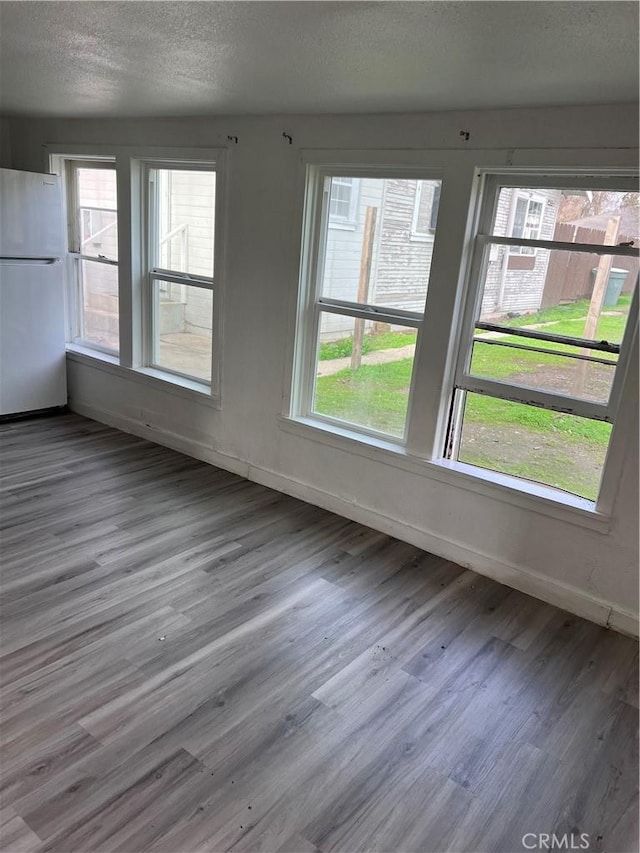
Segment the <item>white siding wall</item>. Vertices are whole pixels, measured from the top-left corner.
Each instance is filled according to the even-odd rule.
[[[162,257],[169,268],[188,272],[194,275],[211,276],[215,273],[213,256],[215,217],[215,173],[199,171],[182,171],[172,170],[170,174],[164,173],[160,188],[161,221],[164,227],[164,234],[168,234],[177,229],[185,228],[163,244]],[[211,298],[196,288],[186,288],[180,293],[184,303],[184,332],[211,336]],[[172,286],[172,298],[176,298],[176,287]]]

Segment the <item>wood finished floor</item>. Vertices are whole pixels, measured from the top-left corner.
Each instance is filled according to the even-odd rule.
[[[637,643],[383,535],[184,456],[75,415],[1,425],[3,500],[1,845],[3,852],[184,851],[342,851],[478,851],[521,852],[524,833],[589,834],[589,849],[625,853],[637,849]]]

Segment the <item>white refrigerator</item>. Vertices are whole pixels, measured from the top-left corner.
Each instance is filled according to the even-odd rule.
[[[54,175],[0,169],[0,417],[66,406],[67,400],[65,353],[65,322],[63,264],[65,246],[60,178]]]

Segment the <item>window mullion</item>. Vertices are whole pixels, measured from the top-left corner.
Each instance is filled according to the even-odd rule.
[[[133,291],[134,272],[133,267],[135,242],[132,233],[134,218],[132,203],[131,171],[129,158],[119,154],[116,158],[115,165],[118,206],[118,285],[119,321],[120,363],[125,367],[132,367],[136,361],[136,320],[137,314]]]
[[[467,257],[470,233],[469,199],[473,197],[477,178],[475,167],[469,165],[448,168],[444,174],[437,229],[446,239],[435,239],[431,263],[430,280],[423,325],[417,340],[407,418],[407,449],[411,453],[424,458],[439,456],[446,431],[450,410],[448,388],[452,387],[456,337],[459,320],[460,257]]]
[[[315,376],[318,353],[321,311],[320,307],[316,301],[310,308],[309,315],[309,324],[307,328],[307,338],[302,375],[303,379],[301,401],[301,415],[308,416],[312,413],[315,385]]]

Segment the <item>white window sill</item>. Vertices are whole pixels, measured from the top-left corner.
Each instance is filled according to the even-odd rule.
[[[178,396],[218,409],[220,405],[219,397],[213,396],[209,385],[195,380],[164,372],[155,368],[130,368],[122,366],[116,356],[76,344],[67,344],[66,351],[69,360],[84,364],[128,380]]]
[[[465,464],[446,460],[431,461],[409,454],[405,447],[390,440],[386,441],[344,428],[337,428],[309,418],[292,418],[283,416],[279,418],[279,426],[286,432],[353,454],[415,474],[426,476],[437,481],[520,507],[526,510],[608,534],[611,527],[611,517],[597,511],[593,502],[555,489]]]

